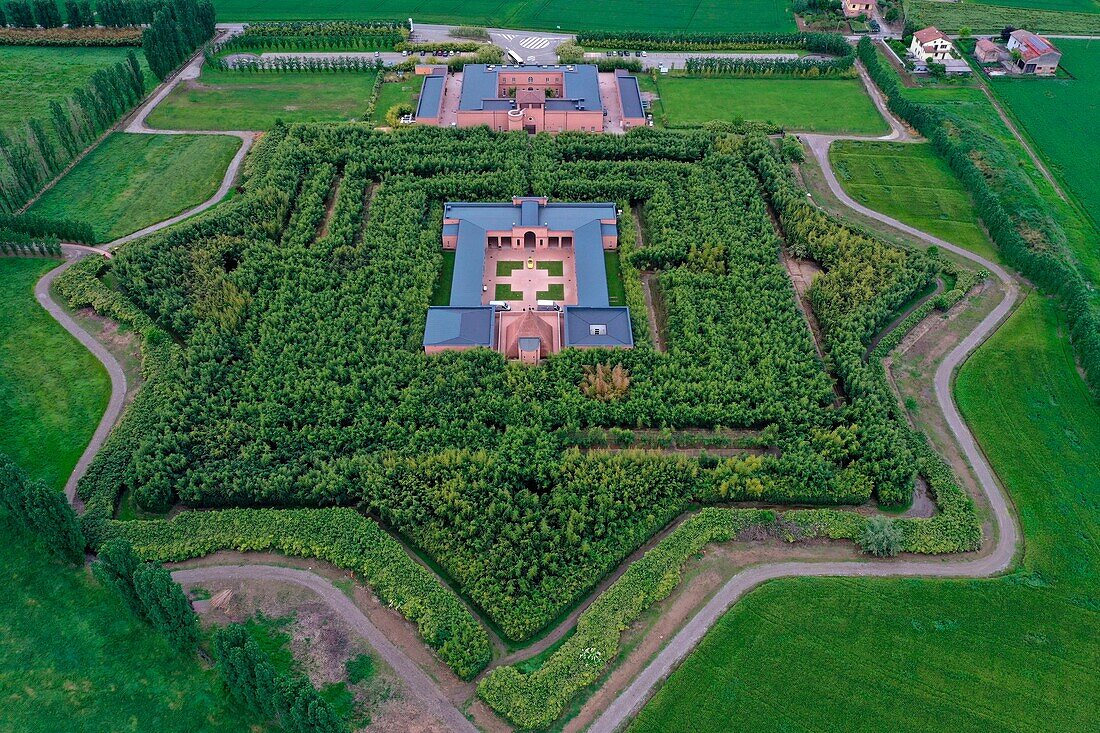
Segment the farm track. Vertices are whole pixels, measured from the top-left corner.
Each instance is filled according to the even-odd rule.
[[[1020,536],[1009,503],[952,399],[951,385],[955,369],[1004,321],[1018,298],[1018,285],[1006,271],[993,262],[858,204],[845,194],[828,163],[828,148],[836,139],[914,141],[907,127],[887,111],[884,99],[860,65],[860,74],[874,103],[890,124],[891,134],[881,137],[801,135],[822,167],[829,188],[844,205],[922,241],[946,249],[987,269],[1005,286],[1004,299],[947,356],[935,373],[934,392],[950,429],[970,461],[989,502],[995,525],[994,545],[989,552],[965,561],[900,559],[853,562],[775,562],[749,567],[735,574],[671,640],[587,730],[608,733],[618,729],[637,712],[661,682],[693,650],[713,624],[740,598],[763,582],[776,578],[799,576],[864,576],[986,577],[1007,570],[1015,554]],[[435,681],[388,641],[357,607],[325,578],[307,571],[258,564],[182,569],[172,575],[188,583],[231,578],[238,580],[280,580],[311,589],[364,636],[421,700],[445,719],[453,730],[476,730]],[[75,488],[121,414],[128,385],[116,359],[50,298],[50,285],[77,259],[91,253],[110,258],[110,249],[164,228],[213,205],[229,190],[256,132],[193,131],[200,134],[233,134],[242,138],[242,146],[226,174],[218,195],[196,208],[98,248],[65,244],[62,249],[70,259],[44,276],[36,285],[36,298],[51,315],[102,362],[111,377],[112,391],[108,407],[88,446],[66,484],[66,494],[79,510]],[[496,664],[520,661],[540,652],[569,631],[582,609],[618,577],[650,542],[616,568],[560,625],[535,644],[507,657]],[[190,71],[196,77],[203,61],[200,55],[164,85],[131,118],[125,131],[140,134],[186,134],[193,132],[150,130],[145,123],[148,114]],[[662,532],[672,532],[688,515],[682,515]]]

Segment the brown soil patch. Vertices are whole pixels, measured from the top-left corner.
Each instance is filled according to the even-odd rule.
[[[328,579],[341,588],[385,636],[432,678],[460,710],[469,702],[468,712],[478,727],[490,733],[504,733],[512,729],[475,697],[476,683],[462,681],[442,662],[420,638],[414,625],[393,609],[382,604],[367,585],[357,580],[353,573],[315,559],[296,558],[274,553],[222,551],[205,557],[172,564],[172,568],[197,567],[240,564],[266,564],[306,569]],[[371,730],[415,730],[432,731],[431,727],[419,728],[407,728],[415,722],[410,711],[416,707],[414,703],[400,698],[400,689],[396,688],[394,703],[402,701],[403,705],[382,705],[372,716]],[[384,723],[384,715],[393,715],[397,727],[374,728]],[[427,715],[424,726],[435,719]],[[212,586],[206,590],[217,591]]]
[[[120,330],[118,323],[99,314],[90,307],[71,312],[74,319],[115,357],[122,367],[127,381],[127,392],[125,398],[125,405],[131,403],[143,383],[142,370],[141,338],[136,332]],[[62,298],[57,298],[58,302],[64,302]]]

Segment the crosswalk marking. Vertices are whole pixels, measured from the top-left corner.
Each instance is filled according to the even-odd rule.
[[[541,37],[526,37],[520,41],[519,45],[524,48],[532,50],[537,50],[544,49],[550,46],[553,39]]]
[[[515,34],[496,34],[502,39],[506,41],[511,41],[516,38]]]

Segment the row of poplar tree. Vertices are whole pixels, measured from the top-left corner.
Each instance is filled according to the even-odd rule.
[[[0,213],[14,213],[83,150],[94,141],[142,98],[145,88],[144,74],[135,53],[129,52],[125,60],[94,72],[85,86],[75,90],[68,99],[51,101],[49,119],[30,118],[19,131],[0,131]],[[150,24],[143,32],[143,51],[154,75],[163,80],[204,42],[213,36],[215,29],[215,12],[209,0],[170,0],[159,4]]]
[[[0,130],[0,212],[14,212],[39,191],[43,184],[47,182],[137,102],[144,94],[144,75],[136,55],[131,51],[125,59],[112,66],[95,70],[84,87],[75,89],[68,99],[50,101],[50,118],[46,121],[36,118],[29,119],[23,130],[11,133]]]
[[[152,24],[156,14],[164,5],[160,0],[99,0],[93,8],[90,0],[64,0],[64,21],[56,0],[9,0],[5,3],[0,3],[0,27],[7,26],[18,28],[57,28],[65,24],[70,28],[94,27],[97,23],[107,27],[121,28]]]
[[[265,719],[276,721],[284,730],[293,733],[339,733],[348,727],[304,675],[279,672],[243,626],[234,624],[214,633],[212,648],[231,694]],[[194,652],[201,640],[198,618],[181,586],[172,579],[170,571],[158,562],[142,562],[127,539],[115,538],[103,542],[91,567],[94,577],[104,586],[115,591],[134,614],[162,634],[172,646],[184,653]],[[63,561],[75,565],[83,565],[86,542],[79,519],[64,495],[41,481],[33,481],[4,454],[0,454],[0,522],[5,522],[40,540],[46,548]]]

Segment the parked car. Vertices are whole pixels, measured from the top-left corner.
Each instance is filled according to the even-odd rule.
[[[606,51],[606,57],[610,57],[614,56],[614,52],[610,50]]]
[[[640,56],[643,57],[647,57],[647,51],[644,50],[640,52]]]
[[[881,30],[881,27],[877,20],[871,19],[868,24],[872,32],[877,33]]]
[[[643,56],[643,52],[641,51],[636,51],[635,54],[636,57],[641,57]]]
[[[401,55],[406,57],[409,55],[409,51],[407,50],[403,50]]]

